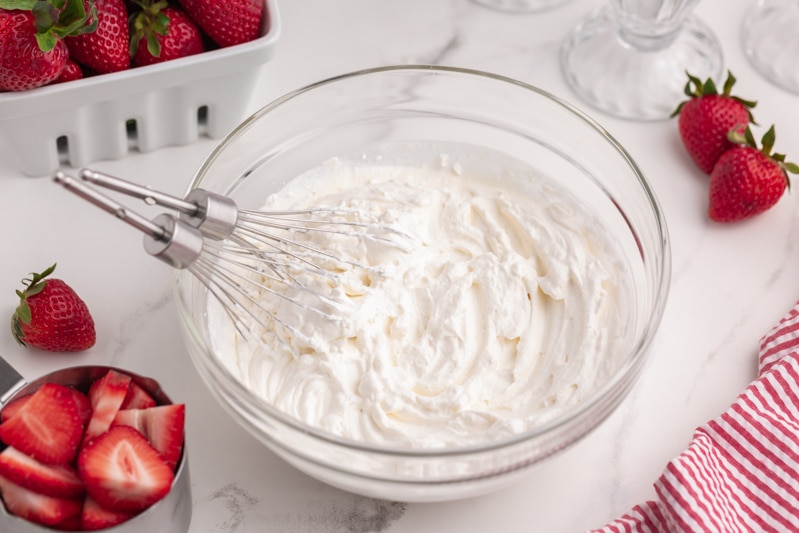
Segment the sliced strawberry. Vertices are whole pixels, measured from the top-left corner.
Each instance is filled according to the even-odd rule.
[[[92,497],[87,497],[84,503],[81,518],[81,530],[90,531],[105,529],[126,521],[137,514],[119,511],[113,511],[100,506]]]
[[[97,380],[91,385],[88,395],[93,411],[85,432],[84,443],[107,431],[125,399],[131,382],[131,377],[113,370],[109,370],[103,377]]]
[[[45,495],[62,498],[80,498],[85,492],[85,488],[75,469],[69,465],[48,465],[41,463],[12,447],[8,447],[0,453],[0,475],[12,482],[34,492]]]
[[[70,387],[78,412],[79,417],[85,429],[92,415],[92,407],[89,398],[82,392],[74,388]]]
[[[16,414],[0,425],[0,440],[39,461],[48,464],[63,464],[74,460],[83,430],[72,391],[67,387],[47,382],[39,388]]]
[[[9,419],[18,412],[21,407],[29,400],[33,393],[18,397],[8,403],[0,412],[0,422],[4,422]]]
[[[78,471],[86,486],[88,494],[99,504],[107,509],[128,512],[138,512],[148,507],[162,498],[169,492],[174,478],[172,471],[159,454],[136,429],[125,426],[116,426],[88,443],[81,451],[78,457]]]
[[[81,515],[80,514],[71,516],[64,520],[50,527],[56,530],[63,531],[80,531],[83,529],[82,526]]]
[[[69,523],[70,519],[76,516],[80,516],[83,503],[81,499],[58,498],[35,493],[0,476],[0,492],[8,512],[21,518],[40,524],[48,526],[55,526],[59,524]]]
[[[129,409],[145,409],[151,407],[155,407],[157,404],[155,400],[140,386],[135,381],[131,381],[127,394],[120,409],[122,410]]]
[[[119,410],[111,427],[118,425],[130,426],[138,430],[161,455],[173,471],[180,457],[184,439],[185,417],[185,404],[172,404],[142,409]]]

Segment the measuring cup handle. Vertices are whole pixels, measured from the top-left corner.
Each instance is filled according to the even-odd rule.
[[[0,406],[4,405],[9,398],[22,386],[25,384],[24,378],[7,362],[0,356]]]

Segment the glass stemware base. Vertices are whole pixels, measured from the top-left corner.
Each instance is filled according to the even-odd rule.
[[[592,14],[572,31],[561,48],[561,67],[568,83],[577,95],[593,107],[617,117],[636,120],[666,120],[685,97],[683,92],[687,79],[686,72],[703,80],[709,77],[719,82],[724,71],[724,62],[721,46],[713,31],[699,19],[691,15],[687,16],[680,25],[665,33],[655,34],[634,33],[621,25],[617,14],[609,5]]]
[[[773,83],[791,92],[799,93],[799,0],[759,0],[745,20],[743,30],[743,45],[746,56],[758,72]]]
[[[523,13],[542,11],[554,8],[565,4],[573,0],[472,0],[476,3],[494,9],[501,11]]]

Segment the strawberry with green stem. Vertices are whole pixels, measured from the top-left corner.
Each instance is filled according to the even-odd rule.
[[[65,41],[69,50],[70,57],[76,62],[98,73],[107,73],[116,72],[128,69],[130,65],[130,58],[128,52],[129,42],[128,13],[123,0],[93,0],[96,14],[93,19],[96,24],[96,31],[68,37]],[[87,0],[87,6],[91,3]]]
[[[90,2],[88,12],[84,7],[82,0],[0,0],[0,91],[22,91],[46,85],[59,78],[68,60],[68,51],[64,41],[67,36],[93,32],[97,25],[90,20],[93,14],[93,6]]]
[[[96,340],[94,321],[85,303],[70,286],[60,279],[48,278],[56,268],[54,264],[40,273],[32,273],[31,278],[23,280],[26,289],[15,291],[21,300],[11,318],[11,329],[14,337],[20,345],[38,348],[43,350],[69,352],[85,350],[93,346]]]
[[[772,125],[760,140],[763,147],[759,148],[750,128],[746,127],[743,133],[736,129],[729,132],[729,139],[733,146],[722,155],[714,167],[710,177],[708,215],[712,220],[720,222],[733,222],[750,218],[767,210],[776,204],[790,184],[788,173],[799,174],[799,165],[785,161],[785,154],[771,154],[776,138],[774,127]]]
[[[704,83],[698,78],[689,74],[684,93],[690,98],[681,103],[671,116],[678,116],[678,126],[681,140],[690,157],[699,168],[707,174],[711,173],[716,162],[722,154],[733,146],[727,136],[728,132],[736,127],[742,129],[750,123],[755,123],[750,110],[756,106],[756,102],[746,100],[730,94],[736,80],[730,71],[720,94],[712,78],[708,78]]]
[[[179,8],[170,6],[167,1],[161,0],[156,2],[140,0],[136,3],[141,7],[140,11],[131,16],[130,25],[130,52],[134,65],[143,66],[197,54],[205,51],[205,46],[201,32],[198,26]]]

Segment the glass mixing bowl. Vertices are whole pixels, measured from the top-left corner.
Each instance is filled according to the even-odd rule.
[[[229,372],[213,348],[208,320],[208,292],[185,270],[178,274],[175,294],[189,355],[210,391],[233,418],[279,456],[303,472],[336,487],[363,495],[397,501],[435,501],[470,497],[503,487],[530,471],[531,466],[585,436],[613,411],[637,380],[646,359],[647,349],[658,327],[666,300],[670,277],[670,248],[664,218],[652,189],[629,154],[601,126],[575,108],[534,87],[497,75],[461,69],[424,66],[401,66],[360,71],[317,83],[289,94],[266,106],[229,134],[201,167],[189,188],[201,188],[232,197],[241,208],[261,208],[267,196],[298,175],[337,155],[365,153],[387,143],[466,144],[497,152],[553,177],[588,208],[616,241],[627,264],[632,294],[617,371],[580,403],[546,423],[500,441],[447,449],[398,449],[341,438],[309,426],[285,414],[251,392]]]

